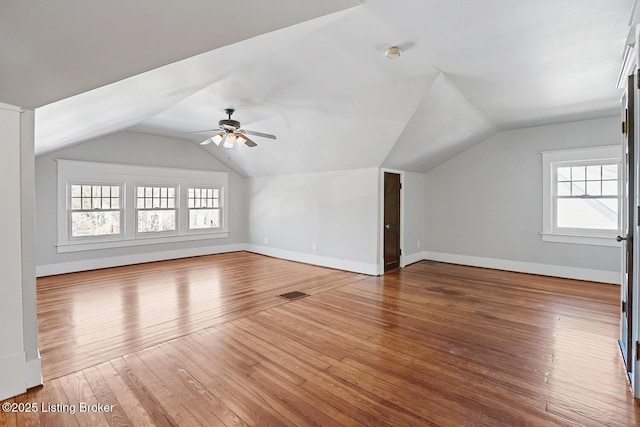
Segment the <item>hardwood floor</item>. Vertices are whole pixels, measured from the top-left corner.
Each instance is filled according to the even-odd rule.
[[[640,406],[631,396],[617,345],[619,307],[617,286],[442,264],[419,263],[377,278],[284,261],[247,253],[233,253],[44,278],[38,281],[40,341],[46,384],[6,403],[37,405],[38,413],[0,413],[0,425],[182,425],[322,425],[376,426],[545,425],[628,426],[640,425]],[[276,295],[297,289],[311,295],[291,302]],[[81,412],[80,402],[105,405],[108,412]],[[42,412],[46,409],[60,409],[68,412]]]

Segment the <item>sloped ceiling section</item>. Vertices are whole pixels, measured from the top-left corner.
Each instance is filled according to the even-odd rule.
[[[361,4],[359,0],[283,0],[271,1],[249,0],[220,1],[210,0],[162,0],[142,1],[120,0],[97,1],[73,0],[39,1],[1,0],[0,8],[0,101],[32,109],[192,56]]]
[[[286,17],[281,18],[267,7],[252,8],[251,20],[261,21],[258,34],[247,30],[246,15],[241,24],[228,26],[225,19],[215,20],[214,28],[221,24],[230,35],[218,38],[208,51],[36,109],[36,151],[37,155],[105,134],[126,130],[183,138],[198,144],[216,132],[187,133],[215,128],[229,106],[236,109],[234,116],[247,129],[278,135],[276,141],[256,137],[257,148],[237,147],[229,150],[210,144],[201,148],[245,176],[257,176],[382,166],[424,173],[499,130],[616,115],[619,96],[615,86],[633,0],[544,0],[520,2],[509,0],[369,0],[350,8],[355,2],[333,0],[326,8],[315,7],[313,2],[283,4],[279,2],[240,2],[242,8],[250,4],[270,4]],[[382,54],[390,45],[399,45],[404,52],[398,60],[387,60]],[[193,0],[192,16],[211,13],[207,6]],[[275,25],[266,29],[262,21],[274,18]],[[222,16],[232,2],[215,13]],[[83,70],[86,74],[97,64],[88,64]],[[131,23],[139,11],[124,20]],[[167,43],[171,51],[179,43]],[[67,30],[62,38],[70,43]],[[315,19],[299,20],[315,14]],[[166,40],[159,39],[158,50]]]
[[[491,122],[461,94],[457,87],[441,72],[424,95],[419,106],[410,120],[382,165],[387,168],[418,172],[426,171],[453,157],[493,134],[497,131],[497,127]]]
[[[236,89],[233,80],[246,84],[255,84],[255,80],[248,76],[233,77],[239,70],[255,68],[255,61],[264,61],[273,50],[286,48],[291,42],[337,18],[335,14],[315,20],[307,25],[296,25],[242,42],[220,48],[177,62],[47,105],[36,110],[36,155],[56,150],[65,146],[132,127],[150,119],[150,126],[137,129],[169,136],[183,137],[182,133],[176,130],[189,131],[197,123],[198,129],[209,128],[225,113],[220,106],[228,102],[237,102],[244,92]],[[186,104],[186,111],[180,110]]]

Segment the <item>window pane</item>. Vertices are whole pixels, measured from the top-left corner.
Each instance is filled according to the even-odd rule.
[[[111,196],[114,197],[119,197],[120,195],[120,187],[116,186],[112,186],[111,189]]]
[[[101,187],[99,186],[92,186],[92,196],[95,197],[101,197]]]
[[[603,181],[602,184],[602,193],[603,195],[612,196],[617,196],[618,192],[618,181]]]
[[[114,209],[120,209],[120,206],[119,199],[111,199],[111,208]]]
[[[80,197],[81,195],[81,186],[79,185],[72,185],[71,188],[71,197]]]
[[[576,167],[572,167],[571,170],[572,171],[572,175],[571,179],[574,181],[584,181],[586,177],[585,176],[585,171],[586,167],[584,166],[578,166]]]
[[[213,199],[213,206],[214,208],[218,208],[219,206],[219,199]]]
[[[599,165],[595,165],[593,166],[587,166],[587,180],[600,180],[601,178],[601,166]]]
[[[117,211],[109,211],[107,212],[73,212],[71,216],[71,225],[72,237],[97,236],[120,234],[120,213]]]
[[[88,210],[92,209],[91,202],[91,198],[83,198],[82,201],[82,209],[84,209]]]
[[[111,199],[109,198],[104,198],[103,196],[102,201],[102,209],[111,209],[111,202],[110,204]]]
[[[570,199],[557,199],[557,227],[566,228],[599,229],[614,230],[618,229],[618,199],[605,199],[601,198],[591,199],[568,198]]]
[[[102,197],[110,197],[111,193],[111,187],[107,186],[102,186],[102,190],[101,193]]]
[[[137,197],[144,197],[145,193],[145,188],[143,187],[137,187]]]
[[[141,233],[152,232],[157,232],[172,231],[176,230],[176,212],[173,210],[169,211],[165,210],[150,210],[148,211],[138,211],[138,225],[137,231]]]
[[[143,206],[147,209],[151,209],[152,207],[152,199],[150,198],[146,199],[144,199],[145,205]]]
[[[191,210],[189,213],[189,229],[203,229],[216,228],[220,227],[220,211],[217,209],[199,209],[195,210]]]
[[[193,188],[189,188],[188,191],[188,196],[189,198],[193,198],[194,196],[194,190]]]
[[[82,207],[80,198],[72,198],[71,201],[71,209],[77,210],[75,209],[81,209]]]
[[[602,172],[602,179],[607,180],[619,179],[618,178],[618,166],[616,165],[603,165]]]
[[[557,192],[558,190],[558,196],[570,196],[571,194],[571,183],[569,182],[559,182]]]
[[[161,190],[160,193],[160,197],[166,198],[167,196],[167,189],[168,188],[164,187],[159,190]]]
[[[82,196],[85,197],[90,197],[91,195],[91,186],[89,185],[83,185],[82,188]]]
[[[102,209],[101,204],[101,199],[99,198],[94,198],[96,199],[92,199],[92,209]]]
[[[581,196],[585,195],[586,187],[586,182],[582,181],[578,181],[578,182],[574,181],[573,183],[572,181],[572,196]]]
[[[145,187],[145,194],[144,192],[145,197],[150,198],[152,197],[152,193],[153,189],[152,187]]]
[[[173,188],[169,188],[168,191],[168,197],[173,198],[175,197],[175,189]]]
[[[219,189],[213,189],[213,197],[215,198],[219,198]]]
[[[600,196],[601,194],[601,181],[587,181],[587,194],[590,196]]]
[[[172,198],[171,197],[168,201],[168,208],[173,209],[175,208],[175,200]]]

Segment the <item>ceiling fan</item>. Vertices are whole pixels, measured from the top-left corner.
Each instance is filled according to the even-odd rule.
[[[257,144],[246,135],[257,136],[276,140],[276,135],[242,129],[240,122],[232,119],[231,117],[235,110],[232,108],[228,108],[224,110],[228,116],[228,119],[223,119],[218,122],[219,127],[216,129],[210,129],[191,132],[187,132],[187,134],[205,132],[218,131],[215,135],[201,142],[200,145],[207,145],[212,142],[219,146],[221,144],[226,148],[230,149],[235,145],[245,145],[249,147],[255,147]]]

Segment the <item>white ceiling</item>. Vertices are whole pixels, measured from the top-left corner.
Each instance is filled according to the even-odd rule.
[[[187,132],[215,127],[227,107],[236,107],[235,118],[247,129],[277,134],[277,141],[255,137],[258,148],[238,147],[228,150],[212,144],[203,148],[245,176],[255,176],[379,166],[419,172],[427,171],[500,130],[617,114],[619,93],[615,88],[633,0],[386,0],[305,2],[290,0],[216,2],[207,0],[132,2],[125,0],[96,3],[83,0],[32,3],[16,0],[1,0],[0,11],[0,82],[0,101],[36,109],[36,153],[40,154],[102,135],[127,130],[185,138],[198,143],[211,134],[183,134]],[[399,60],[384,59],[383,50],[395,44],[405,48]]]

